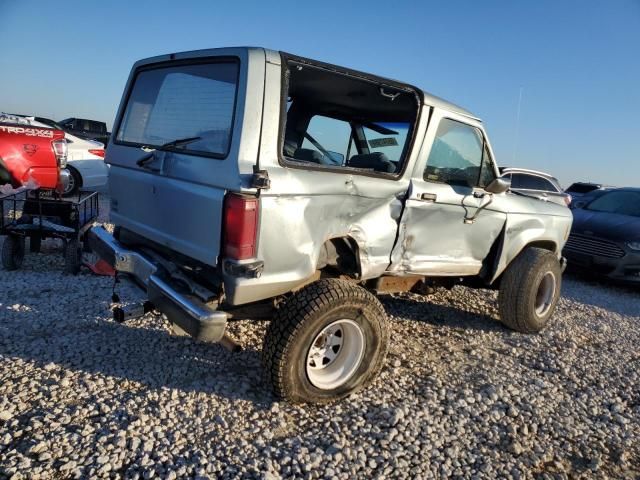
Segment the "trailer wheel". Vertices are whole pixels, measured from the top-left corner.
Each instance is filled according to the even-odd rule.
[[[19,269],[21,267],[25,253],[25,242],[24,237],[13,235],[8,235],[5,239],[2,248],[1,256],[2,258],[2,264],[5,269],[10,271]]]
[[[39,253],[41,249],[41,240],[42,240],[40,236],[31,236],[29,242],[30,252],[35,253]]]
[[[74,275],[79,273],[81,265],[81,252],[79,243],[77,239],[73,239],[66,242],[64,251],[65,259],[64,271],[65,273]]]
[[[377,298],[365,289],[345,280],[323,279],[308,285],[292,295],[278,310],[268,329],[264,340],[262,357],[265,376],[277,396],[292,402],[326,403],[340,399],[363,388],[374,379],[382,367],[388,346],[389,336],[386,313]]]
[[[561,283],[561,268],[556,256],[548,250],[530,247],[525,250],[508,266],[502,279],[498,297],[500,318],[503,324],[516,331],[524,333],[535,333],[541,331],[548,323],[553,313],[560,295]]]

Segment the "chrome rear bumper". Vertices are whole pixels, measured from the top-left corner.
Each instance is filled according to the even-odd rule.
[[[216,342],[221,340],[225,332],[228,314],[222,311],[212,309],[195,297],[178,292],[168,281],[162,278],[161,268],[137,251],[128,249],[122,245],[102,227],[94,227],[88,233],[89,244],[92,250],[118,272],[129,275],[142,287],[146,290],[148,299],[156,309],[165,314],[169,320],[193,337],[201,341]]]

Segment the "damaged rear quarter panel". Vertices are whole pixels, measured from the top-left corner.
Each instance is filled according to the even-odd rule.
[[[358,260],[362,279],[374,278],[382,274],[389,265],[390,256],[396,237],[399,218],[402,210],[402,203],[409,181],[378,178],[352,174],[281,168],[270,173],[272,188],[260,195],[260,216],[258,258],[264,261],[264,271],[259,279],[238,278],[226,285],[230,303],[242,303],[284,294],[302,283],[314,274],[322,245],[331,238],[349,237],[358,244]]]

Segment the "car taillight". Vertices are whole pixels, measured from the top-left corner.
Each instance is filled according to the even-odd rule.
[[[100,157],[103,158],[105,157],[105,150],[103,149],[90,149],[87,151],[92,154]]]
[[[232,259],[241,260],[252,258],[256,256],[256,239],[258,216],[258,202],[256,198],[237,195],[235,194],[229,194],[225,197],[224,218],[224,248],[223,246],[224,255]]]
[[[67,164],[67,143],[65,139],[60,139],[52,141],[52,148],[54,152],[59,168],[65,168]]]
[[[568,207],[571,204],[572,200],[572,199],[571,195],[568,195],[568,193],[565,197],[565,202]]]

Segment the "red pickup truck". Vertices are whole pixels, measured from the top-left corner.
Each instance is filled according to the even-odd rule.
[[[0,114],[0,188],[4,185],[9,184],[14,188],[30,184],[37,188],[61,190],[68,179],[68,171],[64,169],[66,165],[67,145],[64,132],[56,129],[32,126],[29,119],[4,114]]]

